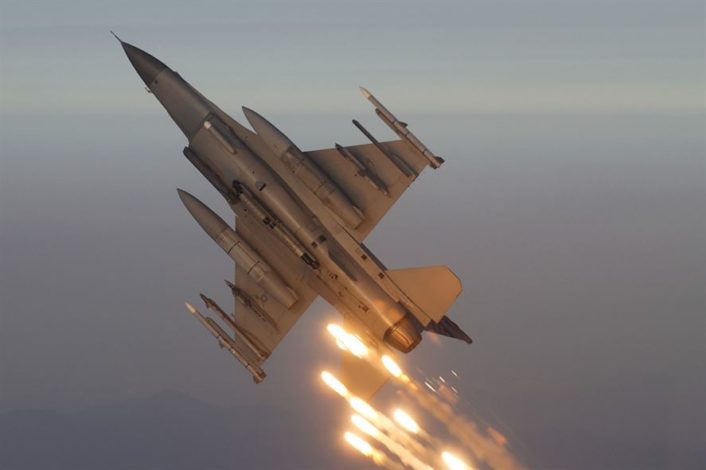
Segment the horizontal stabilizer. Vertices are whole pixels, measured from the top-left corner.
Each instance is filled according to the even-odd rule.
[[[390,376],[385,371],[375,367],[369,362],[363,359],[358,358],[351,354],[344,352],[341,357],[341,362],[339,376],[342,381],[353,395],[367,401],[371,399],[388,380]]]
[[[455,274],[446,266],[431,266],[390,270],[386,273],[400,289],[435,323],[439,323],[460,294],[462,290],[461,282]],[[417,318],[425,326],[429,323],[429,319]]]
[[[426,330],[433,332],[437,334],[461,340],[469,344],[472,344],[472,339],[454,322],[447,317],[445,315],[440,322],[431,322],[426,326]]]

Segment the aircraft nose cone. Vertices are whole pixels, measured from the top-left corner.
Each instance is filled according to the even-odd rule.
[[[140,49],[128,43],[121,41],[121,44],[128,58],[135,69],[144,82],[149,87],[160,72],[161,72],[168,67],[166,65],[151,55]]]

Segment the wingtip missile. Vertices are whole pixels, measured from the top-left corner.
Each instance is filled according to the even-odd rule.
[[[375,108],[376,113],[386,125],[402,139],[406,141],[426,159],[431,167],[435,169],[440,167],[444,160],[437,156],[422,143],[408,128],[406,123],[401,121],[391,112],[371,93],[367,89],[360,87],[362,92],[366,99],[372,103]]]
[[[389,151],[356,119],[352,119],[352,122],[357,129],[365,136],[369,139],[371,143],[395,165],[399,170],[401,172],[408,177],[416,177],[417,173],[407,162],[394,153]]]

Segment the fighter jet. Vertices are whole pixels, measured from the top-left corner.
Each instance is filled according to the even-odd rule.
[[[319,295],[342,314],[344,329],[368,350],[383,354],[391,348],[407,354],[421,342],[424,330],[471,343],[470,337],[445,315],[463,289],[457,276],[446,266],[429,266],[390,270],[362,243],[368,234],[426,167],[439,168],[444,161],[433,153],[400,121],[367,90],[360,88],[365,98],[373,104],[376,114],[399,136],[397,140],[380,142],[357,120],[352,121],[370,143],[302,152],[278,127],[253,110],[242,108],[251,130],[238,123],[157,58],[118,38],[126,55],[151,94],[157,99],[189,141],[182,153],[225,199],[235,214],[235,229],[191,194],[179,188],[178,195],[191,216],[235,263],[235,281],[226,281],[234,298],[234,314],[225,313],[215,302],[202,294],[206,307],[219,315],[231,333],[187,303],[189,310],[252,375],[256,383],[266,378],[262,367],[299,318]],[[371,397],[390,376],[352,354],[344,354],[340,375],[352,391],[362,397]]]

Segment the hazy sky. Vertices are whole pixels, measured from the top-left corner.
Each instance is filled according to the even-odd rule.
[[[407,361],[434,375],[456,369],[462,374],[462,390],[476,412],[515,435],[529,461],[542,463],[557,436],[585,436],[587,443],[573,457],[604,452],[607,441],[627,454],[651,453],[664,464],[688,464],[685,449],[706,449],[706,335],[704,191],[704,14],[702,2],[676,1],[258,2],[1,2],[0,12],[0,411],[25,408],[78,409],[174,389],[220,405],[273,404],[291,409],[312,408],[312,397],[325,398],[315,379],[318,365],[336,363],[321,329],[332,308],[318,301],[267,364],[268,380],[257,387],[184,310],[184,300],[197,301],[199,291],[230,304],[222,279],[233,275],[229,261],[200,230],[180,204],[174,188],[186,188],[226,216],[227,206],[180,154],[185,139],[144,86],[108,30],[155,55],[241,122],[240,105],[250,106],[269,117],[303,148],[362,142],[349,119],[359,117],[382,138],[390,137],[356,89],[364,84],[403,119],[447,162],[440,170],[424,173],[366,242],[389,268],[448,263],[464,281],[464,292],[451,314],[477,342],[473,345],[427,338]]]
[[[704,39],[702,1],[577,0],[421,2],[417,1],[299,1],[201,2],[197,8],[192,1],[130,2],[106,1],[31,2],[2,0],[3,110],[22,113],[76,110],[99,112],[154,112],[154,107],[125,83],[138,83],[133,71],[121,65],[109,43],[108,29],[150,50],[195,83],[234,108],[244,100],[270,110],[298,110],[305,102],[307,112],[338,110],[356,104],[355,86],[363,84],[399,104],[397,108],[430,111],[612,109],[699,110],[703,100],[702,90]]]

